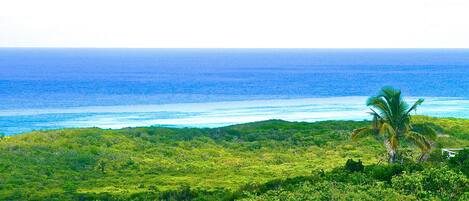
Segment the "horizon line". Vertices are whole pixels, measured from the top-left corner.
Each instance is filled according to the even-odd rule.
[[[419,47],[106,47],[76,46],[15,46],[0,46],[0,49],[235,49],[280,49],[278,50],[284,49],[288,50],[288,49],[292,50],[296,49],[301,50],[301,49],[334,50],[374,50],[372,49],[381,50],[428,50],[437,49],[460,50],[465,50],[469,49],[469,47],[427,47],[423,48]]]

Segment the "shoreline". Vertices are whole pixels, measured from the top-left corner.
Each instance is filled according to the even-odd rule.
[[[337,122],[335,123],[344,122],[353,122],[357,123],[368,122],[371,120],[369,119],[354,120],[348,119],[333,119],[313,121],[292,121],[281,119],[266,119],[264,120],[252,121],[240,123],[236,123],[219,126],[204,126],[206,127],[200,126],[201,127],[193,126],[164,125],[154,125],[138,126],[134,126],[115,128],[103,128],[94,126],[88,127],[68,127],[49,129],[42,129],[28,131],[24,132],[5,135],[5,137],[11,137],[25,135],[32,133],[38,132],[45,133],[59,131],[67,131],[80,130],[95,129],[104,130],[117,131],[125,129],[147,129],[151,128],[184,129],[213,129],[242,126],[245,125],[266,123],[269,122],[279,123],[298,124],[312,124],[324,122]],[[414,115],[419,121],[445,120],[452,120],[469,121],[469,118],[447,117],[439,117],[423,115]]]
[[[348,97],[336,97],[314,98],[231,101],[200,103],[167,104],[155,105],[135,105],[99,106],[68,108],[0,110],[0,124],[5,125],[0,132],[10,136],[34,130],[46,130],[68,128],[74,128],[97,127],[105,129],[115,129],[129,127],[153,126],[176,127],[210,128],[273,119],[282,119],[288,121],[299,121],[312,122],[328,120],[360,120],[369,119],[368,110],[364,103],[368,97],[362,96],[352,96]],[[469,99],[454,97],[425,97],[425,102],[419,110],[417,114],[421,115],[439,117],[469,118]],[[415,97],[408,98],[411,102]]]

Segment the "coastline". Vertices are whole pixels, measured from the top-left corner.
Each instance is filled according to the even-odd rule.
[[[127,127],[153,126],[176,127],[212,128],[271,119],[280,119],[288,121],[298,121],[311,122],[329,120],[360,120],[369,119],[368,110],[364,103],[368,97],[360,96],[352,96],[348,97],[336,97],[289,99],[231,101],[200,103],[192,103],[149,105],[92,106],[86,107],[39,109],[28,109],[0,110],[0,121],[4,126],[0,131],[9,136],[34,130],[44,130],[68,128],[80,128],[95,127],[107,129],[117,129]],[[426,97],[425,102],[417,114],[438,117],[469,118],[469,99],[453,97]],[[412,101],[416,97],[408,97]]]

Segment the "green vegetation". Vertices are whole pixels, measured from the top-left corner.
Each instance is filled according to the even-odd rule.
[[[401,95],[401,91],[388,87],[384,87],[377,96],[370,97],[367,102],[367,106],[370,106],[371,114],[373,118],[371,127],[360,128],[353,131],[352,135],[352,139],[368,135],[375,136],[378,141],[382,141],[386,149],[389,156],[389,163],[396,163],[399,157],[402,159],[402,153],[399,153],[398,146],[407,141],[407,144],[412,143],[418,146],[421,152],[420,156],[418,160],[422,161],[427,159],[428,155],[431,151],[431,147],[430,140],[434,140],[436,137],[436,133],[432,128],[425,124],[416,124],[412,125],[411,118],[411,112],[416,110],[419,105],[423,103],[424,99],[420,99],[414,103],[411,107],[404,101]]]
[[[464,149],[464,150],[459,152],[455,157],[451,158],[450,159],[448,162],[449,167],[450,167],[457,170],[462,172],[466,175],[469,175],[469,149]]]
[[[400,151],[405,159],[403,164],[382,165],[387,159],[386,148],[373,137],[366,137],[359,141],[350,141],[350,134],[353,130],[370,125],[370,121],[328,121],[312,123],[292,122],[273,120],[212,129],[146,127],[109,130],[94,128],[39,131],[3,138],[0,142],[0,200],[234,200],[307,200],[345,198],[369,200],[378,199],[392,200],[423,199],[462,200],[467,199],[467,155],[448,160],[441,155],[440,147],[469,147],[469,120],[448,118],[437,118],[417,116],[411,119],[416,124],[423,124],[435,130],[438,136],[434,139],[433,150],[429,155],[428,162],[415,164],[421,152],[411,146],[402,146]],[[439,175],[436,181],[431,181],[429,175]]]
[[[469,200],[469,181],[465,175],[459,172],[456,172],[446,167],[440,167],[436,168],[421,164],[412,164],[402,165],[396,165],[366,166],[362,171],[349,171],[345,168],[340,167],[326,173],[313,174],[312,176],[270,183],[254,190],[247,192],[242,200],[248,201],[275,200],[397,200]]]

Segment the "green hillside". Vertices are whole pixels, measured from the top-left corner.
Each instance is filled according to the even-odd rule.
[[[359,182],[352,182],[353,186],[339,182],[340,178],[347,178],[351,176],[336,177],[349,158],[363,161],[366,171],[356,175],[358,180],[380,167],[372,164],[386,163],[384,148],[372,138],[361,141],[350,141],[351,130],[371,124],[366,121],[328,121],[312,123],[291,122],[272,120],[212,129],[146,127],[109,130],[95,128],[40,131],[2,138],[0,142],[0,200],[136,200],[169,199],[189,200],[194,198],[199,200],[210,199],[282,200],[283,193],[300,196],[306,193],[313,195],[319,189],[334,191],[336,195],[359,196],[369,188],[377,189],[382,188],[384,192],[389,191],[389,199],[416,198],[385,186],[386,179],[366,179],[366,185],[358,186]],[[414,117],[413,122],[429,124],[439,135],[434,145],[434,153],[430,159],[433,165],[446,163],[438,155],[440,147],[469,147],[469,120],[458,119],[422,117]],[[467,177],[455,168],[443,170],[455,173],[457,177],[462,177],[463,186],[467,184]],[[286,181],[289,185],[281,185],[274,188],[266,186],[269,182],[279,184]],[[414,157],[415,149],[408,145],[409,158]],[[287,196],[295,200],[304,200],[299,197]],[[323,197],[311,197],[312,201]],[[368,198],[373,199],[373,195],[367,194]]]

